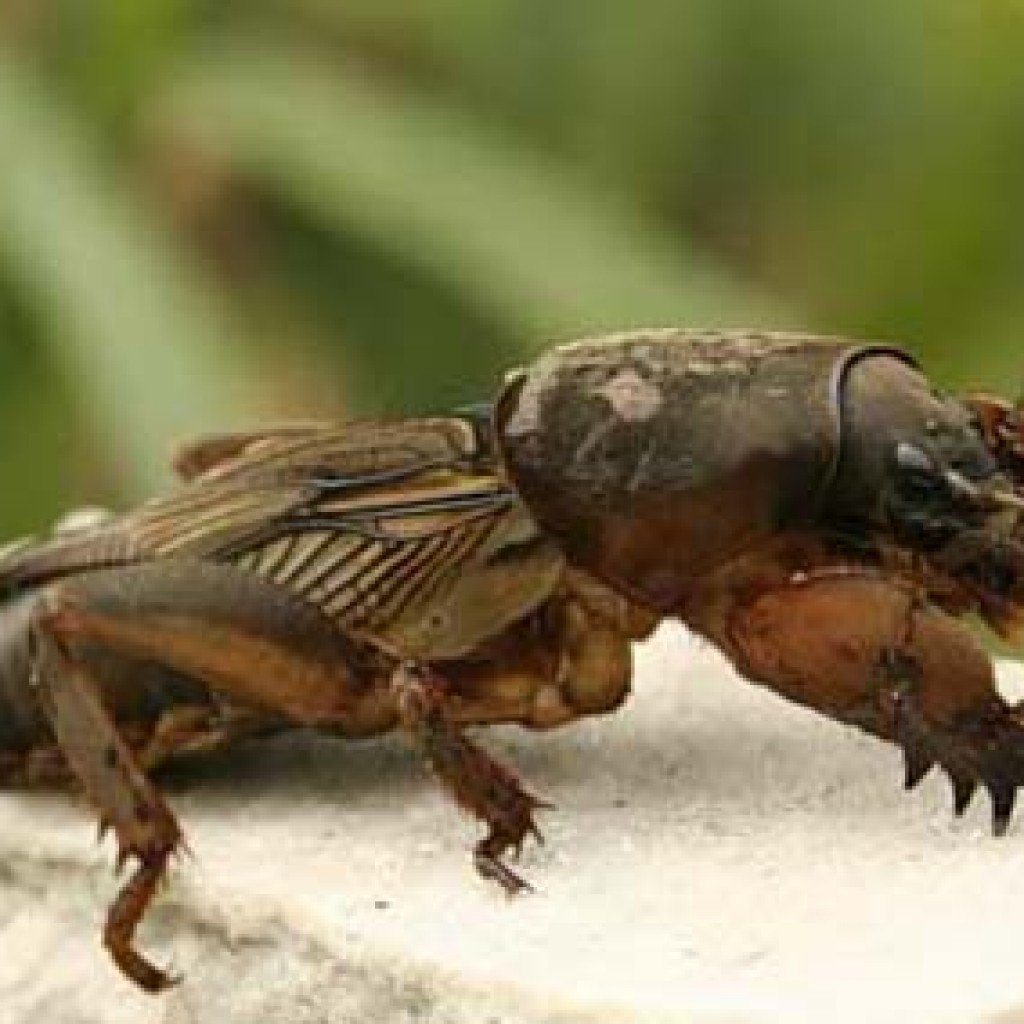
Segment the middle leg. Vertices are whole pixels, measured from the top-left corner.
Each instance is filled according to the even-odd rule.
[[[529,889],[529,885],[503,862],[502,855],[511,848],[517,854],[529,834],[542,842],[542,837],[533,817],[533,810],[548,805],[525,790],[515,774],[495,760],[465,735],[461,727],[451,721],[446,712],[450,693],[449,686],[439,674],[425,666],[405,662],[396,669],[392,681],[402,729],[422,754],[441,783],[459,805],[486,823],[489,833],[475,846],[474,859],[478,871],[484,878],[496,880],[510,895]]]
[[[475,863],[480,875],[497,881],[511,894],[529,886],[502,861],[509,850],[517,853],[528,835],[541,840],[532,812],[547,805],[525,790],[514,772],[495,761],[464,734],[464,725],[514,721],[530,728],[549,729],[587,715],[611,712],[628,696],[631,672],[630,638],[649,633],[654,621],[593,581],[571,578],[563,591],[546,604],[538,614],[518,624],[490,645],[483,660],[440,667],[405,662],[395,670],[391,682],[401,725],[456,803],[488,824],[488,834],[475,846]]]

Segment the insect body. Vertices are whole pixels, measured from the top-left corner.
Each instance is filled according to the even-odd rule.
[[[179,453],[180,489],[121,517],[67,524],[51,538],[10,549],[0,563],[0,766],[11,781],[72,778],[82,787],[135,869],[108,914],[103,937],[118,966],[136,983],[155,992],[170,980],[133,948],[134,932],[182,834],[150,775],[166,759],[299,724],[357,737],[399,728],[409,736],[451,795],[488,827],[474,854],[478,871],[514,892],[526,885],[502,860],[532,832],[537,799],[465,734],[464,726],[498,721],[545,729],[616,708],[629,691],[630,643],[673,615],[710,639],[752,680],[903,746],[911,786],[936,762],[950,775],[959,812],[980,783],[991,793],[996,830],[1004,828],[1024,772],[1024,713],[996,695],[989,658],[954,617],[972,611],[1008,635],[1024,610],[1024,432],[1015,409],[991,399],[954,400],[937,394],[905,355],[893,348],[802,336],[668,330],[637,332],[557,348],[505,383],[492,414],[335,426],[304,426],[204,439]]]

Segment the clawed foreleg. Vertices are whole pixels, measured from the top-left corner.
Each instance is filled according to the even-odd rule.
[[[946,726],[933,722],[923,713],[913,685],[892,690],[894,740],[903,748],[906,769],[905,786],[913,789],[937,762],[951,781],[954,814],[963,815],[980,783],[988,791],[991,803],[993,833],[1003,835],[1009,824],[1016,798],[1017,788],[1024,783],[1024,736],[1019,707],[1008,706],[995,694],[990,700],[962,710]]]
[[[937,762],[951,778],[956,813],[961,814],[980,784],[991,796],[994,832],[1001,834],[1007,827],[1017,788],[1024,784],[1024,710],[1007,704],[997,693],[991,661],[970,630],[934,606],[912,581],[874,569],[852,566],[833,570],[800,572],[753,588],[731,587],[719,601],[717,615],[699,623],[748,678],[768,685],[786,697],[898,744],[904,752],[907,788],[915,786]]]

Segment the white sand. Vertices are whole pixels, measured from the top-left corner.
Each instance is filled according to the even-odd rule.
[[[193,848],[142,931],[142,946],[186,975],[181,987],[157,999],[137,994],[114,972],[98,942],[98,927],[113,888],[110,845],[95,847],[84,811],[59,795],[0,794],[0,1020],[14,1024],[223,1024],[227,1022],[483,1024],[716,1021],[1024,1022],[1024,825],[1014,824],[1003,841],[989,837],[987,798],[980,794],[964,820],[953,820],[947,786],[938,771],[911,795],[903,794],[900,752],[737,681],[712,652],[697,648],[677,630],[665,630],[638,652],[637,692],[620,713],[546,735],[491,729],[485,741],[558,807],[542,815],[548,845],[526,849],[520,866],[539,891],[514,901],[475,877],[467,854],[478,829],[445,801],[412,754],[396,738],[359,744],[295,736],[215,757],[183,773],[170,792]]]

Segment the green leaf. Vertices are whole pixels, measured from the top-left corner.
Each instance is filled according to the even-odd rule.
[[[434,275],[505,325],[528,334],[571,334],[641,323],[732,323],[777,321],[781,314],[775,303],[732,279],[647,222],[620,194],[607,192],[477,120],[349,67],[330,66],[287,51],[250,48],[214,51],[172,80],[161,108],[161,123],[304,208],[338,232],[358,234]]]
[[[236,422],[244,412],[236,385],[242,377],[238,363],[228,355],[216,305],[200,282],[186,270],[184,258],[134,197],[129,184],[102,163],[89,138],[55,104],[33,75],[20,65],[0,60],[0,262],[42,325],[54,363],[81,397],[96,434],[131,491],[143,492],[163,480],[165,456],[173,441],[202,428]]]

